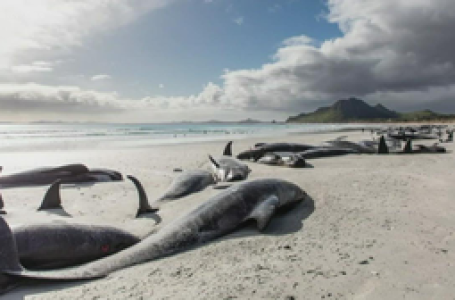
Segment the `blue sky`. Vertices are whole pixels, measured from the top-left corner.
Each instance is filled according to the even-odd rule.
[[[2,0],[0,10],[6,12],[0,20],[0,106],[0,120],[13,121],[55,120],[125,122],[164,122],[184,120],[207,120],[212,119],[237,120],[249,117],[265,120],[285,120],[288,116],[311,111],[345,97],[359,97],[372,104],[381,103],[392,109],[406,111],[430,108],[442,112],[455,112],[455,38],[452,32],[455,27],[455,2],[451,0],[222,0],[44,0]]]
[[[328,23],[322,16],[328,12],[324,1],[304,0],[282,1],[270,0],[259,1],[255,0],[216,0],[209,2],[194,0],[174,4],[161,10],[151,12],[130,25],[119,29],[112,33],[91,40],[81,49],[72,55],[73,61],[70,71],[85,74],[108,74],[113,77],[108,84],[97,85],[98,89],[107,91],[117,86],[125,96],[137,98],[156,93],[167,96],[184,96],[199,92],[207,82],[221,83],[220,76],[226,68],[230,70],[256,68],[271,60],[272,55],[284,39],[304,33],[317,39],[322,40],[341,35],[337,25]],[[160,83],[165,87],[159,88]]]

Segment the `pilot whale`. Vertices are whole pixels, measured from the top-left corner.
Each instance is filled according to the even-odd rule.
[[[226,182],[230,182],[243,180],[247,178],[251,170],[246,164],[237,159],[232,156],[232,140],[226,144],[222,157],[215,159],[210,155],[209,156],[212,166],[213,173],[215,174],[217,181]]]
[[[4,188],[9,187],[16,187],[34,185],[47,185],[59,180],[63,183],[77,183],[90,182],[113,181],[118,181],[122,180],[122,175],[116,171],[105,169],[88,169],[84,164],[71,164],[57,167],[46,167],[34,169],[3,176],[0,176],[0,187]],[[2,171],[2,167],[0,167],[0,172]]]
[[[49,224],[42,224],[24,225],[16,227],[12,230],[16,243],[20,261],[25,266],[33,269],[70,266],[79,264],[94,260],[120,251],[140,241],[138,237],[117,228],[108,226],[99,226],[79,224],[70,224],[53,223]]]
[[[248,220],[255,220],[259,230],[263,230],[268,224],[275,212],[281,208],[304,200],[308,196],[301,188],[293,183],[279,179],[259,179],[236,184],[214,196],[186,215],[170,223],[155,234],[149,236],[140,242],[111,256],[78,266],[56,270],[35,271],[26,269],[20,264],[14,237],[5,225],[5,221],[0,223],[0,271],[4,278],[10,276],[54,280],[77,280],[103,277],[117,270],[172,254],[212,240],[231,232]]]

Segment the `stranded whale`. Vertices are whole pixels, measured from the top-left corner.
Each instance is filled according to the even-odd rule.
[[[9,187],[17,187],[33,185],[47,185],[59,180],[63,183],[77,183],[92,182],[115,181],[122,181],[122,175],[116,171],[105,169],[88,169],[85,165],[79,164],[72,164],[56,167],[47,167],[34,169],[3,176],[0,176],[0,187],[4,188]],[[0,172],[3,170],[0,166]]]
[[[135,245],[113,255],[89,263],[74,267],[56,270],[40,271],[34,271],[26,269],[20,264],[15,239],[5,226],[6,223],[0,224],[0,271],[5,277],[10,276],[25,277],[39,279],[62,280],[73,280],[103,277],[117,270],[165,256],[214,239],[231,232],[247,220],[255,220],[259,229],[264,229],[278,209],[304,200],[308,195],[298,186],[288,181],[277,179],[259,179],[237,184],[221,192],[208,200],[182,218],[178,219],[164,227],[157,233],[149,236]]]

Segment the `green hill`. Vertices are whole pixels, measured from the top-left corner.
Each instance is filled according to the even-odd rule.
[[[386,108],[380,104],[374,107],[369,105],[362,100],[354,98],[350,98],[337,101],[332,106],[320,108],[314,112],[305,114],[305,112],[297,116],[288,118],[287,122],[294,123],[329,123],[346,122],[364,120],[379,120],[396,118],[399,114]]]
[[[304,113],[288,118],[287,123],[332,123],[355,122],[376,122],[391,121],[398,122],[421,121],[437,121],[442,120],[455,119],[455,115],[451,115],[439,114],[429,110],[406,113],[399,113],[388,109],[380,103],[375,106],[371,106],[362,100],[355,98],[350,98],[339,100],[329,107],[322,107],[311,113]]]

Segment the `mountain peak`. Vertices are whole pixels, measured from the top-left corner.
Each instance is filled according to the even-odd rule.
[[[346,99],[341,99],[335,102],[332,106],[328,107],[318,108],[315,112],[307,114],[289,118],[288,122],[341,122],[363,120],[388,119],[397,117],[398,114],[384,107],[383,105],[379,104],[373,107],[362,100],[354,97],[351,97]]]

